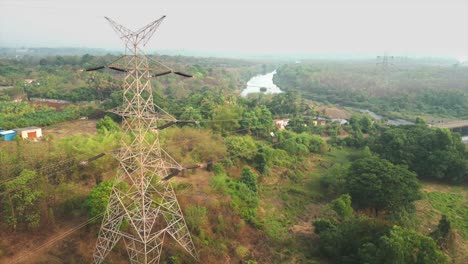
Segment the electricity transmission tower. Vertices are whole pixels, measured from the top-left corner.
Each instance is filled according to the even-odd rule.
[[[132,31],[106,17],[125,45],[125,55],[107,65],[85,70],[90,71],[106,68],[125,73],[123,81],[123,102],[121,107],[112,111],[122,117],[122,124],[123,130],[127,136],[122,139],[122,148],[113,154],[119,162],[119,166],[108,204],[102,222],[93,257],[95,263],[102,263],[108,254],[121,238],[124,241],[131,263],[158,263],[160,259],[165,235],[169,235],[193,257],[199,259],[174,191],[168,180],[179,172],[187,168],[181,166],[160,147],[158,131],[181,122],[154,104],[150,79],[172,73],[186,77],[192,77],[180,72],[176,72],[161,63],[157,66],[152,66],[152,59],[146,56],[139,46],[146,45],[165,17],[164,16],[136,31]]]
[[[387,52],[385,52],[383,56],[377,56],[377,59],[380,61],[376,63],[376,73],[380,74],[382,77],[382,87],[388,95],[391,91],[390,80],[389,81],[391,68],[395,66],[393,62],[392,61],[396,58],[393,56],[389,56]]]
[[[387,52],[385,52],[383,56],[377,56],[377,59],[380,60],[380,61],[376,63],[376,66],[381,68],[382,70],[382,71],[386,72],[389,68],[389,66],[394,66],[394,64],[390,61],[394,59],[394,56],[389,56]]]

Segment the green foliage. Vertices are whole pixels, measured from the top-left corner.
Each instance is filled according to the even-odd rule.
[[[360,217],[352,217],[338,223],[328,219],[319,219],[314,222],[315,232],[320,236],[319,245],[320,252],[329,258],[335,263],[402,263],[446,263],[446,259],[442,252],[438,250],[433,240],[414,231],[396,226],[391,227],[383,223],[368,217],[358,216]]]
[[[337,223],[337,222],[332,219],[323,218],[319,218],[313,222],[314,230],[315,233],[319,235],[330,231],[334,229],[336,229]]]
[[[385,160],[374,156],[357,160],[351,165],[348,173],[345,178],[345,189],[351,195],[354,205],[359,208],[370,208],[374,209],[377,215],[379,210],[395,211],[402,207],[410,206],[413,201],[420,199],[420,195],[419,190],[420,186],[416,178],[416,175],[403,167],[395,165]]]
[[[200,206],[189,206],[186,210],[185,214],[185,219],[187,223],[187,224],[191,231],[198,235],[201,231],[202,230],[204,225],[207,224],[208,220],[207,215],[207,208]]]
[[[433,207],[439,211],[446,216],[449,221],[450,221],[454,228],[458,230],[461,235],[464,239],[468,239],[468,222],[465,220],[468,219],[468,209],[466,197],[462,194],[452,193],[430,192],[426,194],[427,198]]]
[[[336,212],[341,220],[345,220],[351,218],[353,215],[354,211],[351,205],[351,196],[347,194],[343,194],[345,195],[342,195],[338,198],[334,200],[329,203],[330,208]]]
[[[228,180],[227,175],[222,165],[218,163],[214,164],[212,169],[214,173],[214,175],[210,180],[210,186],[215,190],[219,192],[223,193],[227,192],[227,186]]]
[[[446,215],[442,215],[441,219],[440,220],[436,229],[430,234],[432,238],[436,241],[437,245],[442,248],[446,248],[449,236],[452,231],[451,225],[451,221],[448,219]]]
[[[241,176],[241,182],[245,184],[252,192],[257,193],[257,177],[253,171],[248,167],[244,167]]]
[[[298,134],[290,131],[285,130],[278,133],[278,138],[279,142],[277,147],[286,151],[291,155],[304,155],[310,153],[316,153],[323,152],[326,147],[326,143],[320,136],[306,133],[302,133]]]
[[[64,216],[71,214],[76,210],[80,210],[82,209],[85,198],[79,191],[80,189],[80,185],[75,183],[60,183],[55,189],[54,193],[57,200],[58,201],[57,212]]]
[[[383,158],[388,160],[395,164],[406,165],[411,170],[417,173],[418,177],[422,179],[433,179],[451,182],[461,182],[466,178],[465,174],[468,167],[466,159],[467,157],[467,151],[459,136],[446,129],[432,129],[423,125],[417,125],[413,126],[400,126],[387,129],[377,136],[372,139],[371,149],[377,153]]]
[[[110,116],[106,115],[105,117],[101,119],[96,122],[96,127],[99,133],[103,133],[120,131],[121,130],[120,127]]]
[[[240,122],[240,128],[247,132],[249,134],[254,134],[258,136],[268,137],[270,132],[274,129],[272,115],[268,108],[264,105],[259,106],[255,106],[252,110],[244,111],[242,119]]]
[[[300,93],[296,91],[291,91],[289,92],[281,93],[274,96],[271,101],[267,103],[267,106],[273,114],[278,115],[284,114],[295,115],[302,113],[305,109]]]
[[[73,136],[61,139],[54,144],[54,151],[62,155],[64,154],[70,157],[73,157],[79,161],[90,158],[101,153],[106,153],[119,148],[122,135],[120,132],[110,132],[106,133],[100,133],[96,135],[90,136],[75,135]],[[101,179],[101,174],[107,171],[114,169],[116,165],[115,162],[111,155],[106,155],[90,163],[84,168],[80,170],[75,170],[73,174],[76,177],[82,179],[90,176],[94,177],[97,183],[99,183]]]
[[[97,223],[102,217],[106,210],[106,208],[110,198],[112,189],[114,185],[123,190],[128,188],[125,182],[118,182],[118,183],[114,180],[109,180],[101,183],[92,189],[90,193],[86,199],[83,206],[87,209],[88,213],[88,218],[92,218],[97,217],[93,222]]]
[[[232,166],[245,166],[240,175],[228,175],[220,162],[210,167],[214,174],[209,181],[216,199],[204,206],[188,206],[184,210],[188,227],[199,240],[203,250],[212,250],[221,259],[229,254],[237,262],[254,263],[253,256],[262,258],[265,248],[276,254],[270,258],[279,261],[314,262],[308,257],[309,241],[288,241],[293,236],[287,230],[309,211],[308,204],[323,195],[315,190],[315,175],[324,174],[320,181],[327,199],[338,198],[330,202],[327,207],[333,210],[333,217],[314,221],[315,231],[320,237],[317,249],[336,263],[373,263],[425,261],[429,258],[442,261],[428,239],[406,229],[394,229],[379,220],[356,216],[351,206],[351,196],[356,207],[372,206],[391,211],[384,215],[386,222],[392,214],[401,220],[403,214],[411,214],[411,203],[418,193],[411,176],[401,168],[368,161],[374,159],[368,148],[349,158],[358,163],[368,160],[366,165],[347,173],[348,149],[326,153],[328,147],[322,138],[310,132],[326,134],[336,137],[340,128],[336,123],[321,129],[312,126],[310,117],[303,116],[316,114],[301,97],[309,95],[292,91],[273,96],[260,95],[248,98],[238,98],[238,86],[253,74],[250,63],[219,60],[160,56],[163,61],[197,77],[191,82],[179,82],[176,76],[152,80],[154,101],[170,113],[175,113],[178,120],[212,120],[167,129],[160,132],[162,145],[180,164],[197,164],[219,160],[229,155],[233,159],[224,159],[223,164],[232,171],[239,171]],[[57,166],[47,166],[62,171],[44,170],[50,182],[42,183],[39,176],[28,178],[25,184],[14,187],[7,185],[0,186],[1,214],[9,217],[12,203],[16,213],[47,215],[49,224],[81,214],[86,208],[89,219],[105,211],[113,181],[107,181],[97,185],[85,199],[90,182],[87,177],[95,177],[97,184],[116,167],[115,160],[108,154],[82,168],[75,165],[80,161],[118,148],[122,135],[116,123],[107,116],[97,123],[98,135],[68,137],[43,146],[52,150],[43,157],[18,140],[18,151],[0,150],[0,180],[19,175],[24,168],[39,169],[68,157],[74,157],[73,161]],[[23,60],[5,66],[0,59],[0,83],[37,77],[41,85],[24,87],[19,83],[8,93],[0,91],[0,100],[8,100],[25,91],[30,96],[72,100],[101,100],[104,107],[111,108],[122,104],[123,91],[114,89],[121,84],[108,73],[82,74],[75,73],[78,68],[96,66],[115,59],[112,55],[101,57],[86,55],[81,57],[57,56],[38,59],[33,68],[22,67]],[[91,113],[92,107],[67,107],[62,113],[49,108],[0,102],[0,119],[4,128],[55,123]],[[330,79],[323,79],[320,72],[305,68],[296,73],[299,80],[294,87],[306,88],[311,81],[319,99],[339,100],[343,91],[349,101],[365,104],[370,94],[334,89],[335,75],[329,74]],[[368,116],[351,117],[349,146],[362,146],[367,142],[363,133],[369,133],[372,140],[378,128]],[[268,135],[273,129],[273,114],[277,117],[293,116],[287,131],[276,132],[273,138]],[[430,197],[442,210],[462,212],[464,207]],[[425,101],[437,101],[438,106],[457,101],[462,108],[466,96],[458,94],[461,98],[442,99],[427,97]],[[249,254],[250,238],[246,233],[263,240],[258,246],[259,254]],[[464,230],[461,216],[453,220],[453,214],[447,213],[453,228]],[[187,258],[169,254],[165,259],[170,263],[183,263]],[[391,101],[390,106],[403,109],[411,103],[399,99]],[[33,228],[37,222],[34,218],[20,218],[21,224]],[[445,142],[447,137],[442,134],[431,138]],[[251,167],[263,175],[261,184]],[[244,227],[246,221],[261,231]],[[293,74],[279,71],[280,79]],[[321,167],[314,168],[317,158],[322,159]],[[8,192],[7,188],[17,188],[23,191]],[[154,134],[148,133],[147,140],[154,140]],[[364,84],[373,83],[374,79],[370,77]],[[449,155],[445,161],[458,159]],[[231,208],[221,208],[228,202]],[[440,230],[447,230],[446,225],[441,225]],[[414,194],[407,195],[413,186]],[[332,86],[327,92],[326,83]],[[191,60],[198,63],[186,63]]]
[[[223,167],[219,164],[215,164],[213,167],[214,175],[210,181],[210,185],[216,190],[230,195],[231,199],[231,205],[235,211],[241,215],[246,221],[252,224],[258,224],[257,215],[257,208],[259,204],[259,199],[258,194],[254,191],[245,183],[243,179],[239,180],[234,180],[228,177]],[[249,184],[256,182],[256,178],[254,182],[250,182],[255,179],[250,178],[250,172],[245,179]]]
[[[437,247],[434,241],[430,238],[411,230],[405,229],[398,226],[394,226],[389,230],[389,234],[380,237],[378,253],[377,254],[380,258],[382,262],[378,263],[403,263],[438,264],[447,263],[447,260],[445,256]]]
[[[212,123],[212,128],[214,131],[218,131],[222,133],[230,132],[240,128],[239,122],[242,118],[243,108],[238,105],[233,105],[229,106],[219,106],[213,110],[213,120],[216,121]]]
[[[274,149],[265,144],[264,145],[260,145],[258,149],[258,152],[254,159],[254,164],[256,168],[260,173],[265,175],[269,173],[270,169],[273,164],[273,158],[275,151]]]
[[[31,126],[45,126],[77,118],[80,116],[80,108],[73,106],[65,107],[60,113],[53,108],[45,106],[35,107],[26,103],[6,102],[0,101],[0,120],[2,120],[2,127],[5,129],[10,129]]]
[[[330,258],[335,263],[381,263],[375,260],[376,257],[374,252],[363,254],[371,245],[374,249],[378,243],[380,237],[386,233],[389,227],[382,223],[367,217],[355,217],[337,224],[325,219],[320,219],[314,222],[315,232],[320,236],[319,245],[319,249],[322,254]],[[363,261],[364,259],[368,259],[373,258],[370,262]],[[365,256],[369,254],[372,256]]]
[[[225,138],[225,145],[227,146],[227,150],[230,156],[233,156],[233,158],[239,158],[247,160],[251,160],[256,156],[257,152],[257,147],[255,142],[253,138],[249,136],[229,136]]]
[[[373,156],[373,154],[368,146],[366,146],[361,150],[357,150],[353,152],[349,155],[349,159],[352,161],[358,160],[363,158],[367,158]]]
[[[258,223],[257,214],[257,208],[259,204],[259,198],[257,194],[250,189],[247,185],[242,182],[238,181],[228,180],[228,193],[231,197],[231,204],[234,209],[248,222],[254,225]]]
[[[2,203],[5,209],[5,219],[7,224],[14,230],[16,230],[24,225],[29,229],[35,229],[39,227],[41,216],[39,209],[40,205],[44,196],[44,194],[39,187],[40,185],[40,179],[36,172],[29,170],[23,170],[19,176],[13,180],[6,183],[0,195],[3,196]]]
[[[320,185],[323,190],[328,197],[336,197],[344,192],[344,186],[345,176],[348,170],[348,167],[344,165],[335,165],[326,171],[320,178]]]
[[[425,113],[439,115],[448,115],[463,118],[467,118],[468,100],[468,95],[467,91],[468,75],[466,70],[432,65],[413,64],[403,70],[386,71],[385,76],[379,73],[375,74],[375,67],[359,63],[317,63],[312,64],[307,63],[284,65],[278,68],[273,81],[287,92],[300,92],[304,98],[327,103],[328,102],[365,109],[370,109],[375,112],[400,112]]]

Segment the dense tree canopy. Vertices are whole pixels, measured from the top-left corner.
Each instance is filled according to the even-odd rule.
[[[380,210],[393,211],[410,206],[413,201],[420,199],[419,189],[420,187],[415,174],[409,171],[405,168],[401,166],[395,165],[386,160],[381,159],[375,156],[365,158],[354,161],[350,168],[348,173],[345,178],[345,189],[351,195],[354,205],[358,208],[369,208],[374,209],[377,215]]]
[[[468,101],[468,73],[466,69],[449,66],[438,66],[409,63],[390,71],[380,72],[375,67],[375,62],[367,62],[341,63],[328,62],[309,64],[305,63],[284,65],[277,69],[277,73],[274,77],[275,83],[287,91],[294,91],[300,93],[304,98],[362,108],[368,108],[376,112],[384,113],[391,112],[403,112],[424,113],[455,116],[461,118],[467,117]]]
[[[329,205],[340,217],[338,220],[333,218],[322,218],[314,221],[315,232],[320,238],[319,242],[320,252],[336,263],[379,263],[392,264],[399,263],[432,264],[447,263],[446,257],[437,247],[435,241],[428,237],[411,230],[397,226],[391,226],[386,223],[379,220],[363,216],[353,216],[346,212],[352,209],[347,205],[349,200],[347,196],[343,196],[333,201]]]
[[[459,136],[445,129],[430,128],[424,125],[414,125],[412,126],[400,126],[387,129],[383,131],[372,139],[371,149],[382,157],[396,164],[406,165],[411,170],[417,173],[418,177],[422,179],[432,179],[453,182],[461,182],[465,176],[467,168],[467,151]]]

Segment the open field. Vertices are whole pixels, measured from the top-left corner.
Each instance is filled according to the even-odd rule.
[[[68,122],[65,122],[43,128],[43,134],[46,136],[50,136],[58,138],[68,137],[69,136],[82,133],[83,134],[97,134],[96,125],[97,120],[91,119],[87,119],[85,120],[76,120]]]
[[[421,200],[416,202],[417,216],[417,221],[420,223],[419,228],[420,233],[428,234],[432,232],[436,227],[442,215],[446,215],[451,222],[452,226],[456,233],[453,238],[453,242],[451,255],[454,256],[453,263],[467,263],[468,259],[468,186],[453,186],[436,183],[423,183],[424,198]]]

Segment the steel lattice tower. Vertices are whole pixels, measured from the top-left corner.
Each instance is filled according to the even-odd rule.
[[[389,68],[389,66],[393,66],[394,64],[390,61],[394,59],[394,56],[389,56],[387,52],[385,52],[383,56],[377,56],[377,60],[378,59],[381,61],[376,63],[376,66],[380,66],[380,67],[385,73]]]
[[[125,45],[126,49],[125,55],[108,65],[86,70],[87,71],[107,68],[126,73],[123,82],[123,103],[121,107],[113,111],[123,118],[122,127],[128,139],[122,139],[122,148],[114,155],[119,162],[119,166],[108,204],[102,222],[93,257],[95,263],[102,263],[108,254],[120,239],[124,241],[131,263],[159,263],[164,239],[166,234],[172,237],[192,256],[197,259],[197,254],[190,234],[174,191],[171,185],[167,180],[175,173],[185,169],[171,158],[160,146],[158,135],[159,130],[178,122],[175,118],[154,104],[150,78],[172,73],[187,77],[191,76],[178,72],[174,72],[166,67],[166,72],[160,72],[161,68],[151,67],[150,60],[139,47],[146,44],[152,36],[165,17],[163,17],[134,32],[106,17]]]

